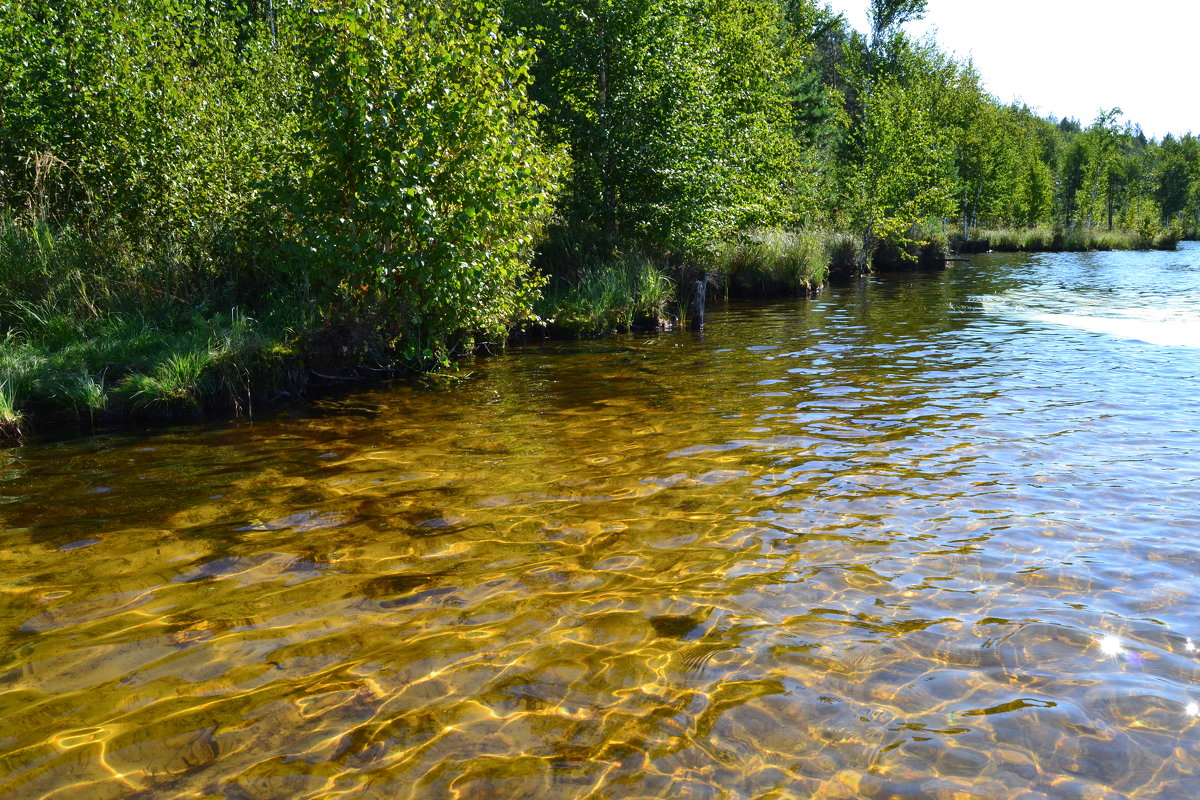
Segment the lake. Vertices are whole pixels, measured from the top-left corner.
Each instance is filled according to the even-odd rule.
[[[1174,253],[982,255],[939,272],[882,276],[827,290],[814,300],[710,307],[707,330],[523,346],[464,364],[473,377],[445,390],[399,384],[326,399],[259,420],[113,434],[0,450],[0,796],[27,798],[698,798],[1179,799],[1200,797],[1200,249],[1187,243]]]

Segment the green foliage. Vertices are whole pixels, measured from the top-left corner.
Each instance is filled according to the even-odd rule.
[[[0,443],[20,440],[22,436],[22,424],[25,416],[15,407],[15,399],[6,384],[0,384]]]
[[[869,10],[873,36],[877,38],[885,35],[898,26],[923,17],[927,7],[927,0],[871,0]]]
[[[1190,134],[1180,139],[1168,136],[1163,139],[1160,153],[1156,154],[1157,178],[1154,187],[1154,195],[1160,207],[1164,222],[1175,221],[1194,232],[1200,230],[1200,141]]]
[[[1119,108],[1101,113],[1080,139],[1084,157],[1082,183],[1077,192],[1075,203],[1082,221],[1089,229],[1107,219],[1107,230],[1112,230],[1116,186],[1120,164],[1120,131],[1116,122],[1121,113]]]
[[[952,209],[949,149],[943,143],[941,131],[924,100],[931,85],[915,81],[907,86],[887,77],[876,77],[872,92],[865,97],[864,117],[848,139],[850,152],[842,165],[843,205],[856,229],[864,232],[864,248],[869,254],[876,240],[900,237],[918,221],[947,214]]]
[[[730,294],[746,296],[808,295],[823,283],[828,273],[832,249],[828,238],[814,231],[793,232],[768,229],[760,229],[747,232],[728,243],[716,253],[713,269]]]
[[[0,204],[40,220],[74,221],[89,228],[117,219],[127,244],[145,261],[171,264],[157,273],[164,292],[212,292],[216,284],[216,251],[229,223],[254,200],[259,185],[287,162],[295,119],[285,110],[293,106],[298,74],[287,54],[272,47],[262,35],[239,38],[237,12],[217,13],[205,0],[135,0],[115,4],[99,0],[0,0],[1,95],[6,99],[0,137]]]
[[[295,375],[287,371],[297,363],[294,331],[280,320],[259,323],[236,313],[153,319],[134,314],[105,313],[85,323],[31,303],[13,307],[2,318],[7,331],[0,336],[0,374],[11,389],[14,408],[41,416],[96,420],[128,413],[167,416],[190,414],[210,405],[243,409],[252,397],[296,388]]]
[[[569,149],[573,166],[562,212],[575,230],[593,230],[609,253],[623,245],[686,258],[697,256],[726,234],[751,225],[783,223],[792,210],[799,151],[793,132],[789,84],[804,42],[790,35],[789,20],[775,0],[661,0],[565,2],[561,0],[511,0],[504,5],[511,26],[540,42],[533,94],[547,109],[544,128],[553,141]]]
[[[279,0],[266,15],[261,6],[196,0],[136,0],[115,4],[92,0],[0,0],[0,327],[7,375],[20,376],[18,398],[45,413],[113,414],[134,410],[176,413],[220,397],[233,400],[295,381],[296,344],[352,322],[381,360],[438,361],[478,331],[494,333],[528,315],[541,280],[529,258],[550,211],[563,156],[541,144],[534,105],[527,96],[530,52],[479,4],[465,0],[409,8],[398,2]]]
[[[633,327],[656,328],[664,323],[667,306],[674,294],[675,286],[649,259],[639,255],[625,255],[604,262],[584,267],[572,278],[556,278],[548,288],[545,296],[539,303],[539,315],[560,330],[577,335],[597,335],[613,331],[630,331]]]
[[[875,249],[871,256],[873,266],[880,270],[908,270],[918,268],[939,268],[944,266],[949,253],[949,245],[947,237],[942,232],[927,230],[922,226],[914,224],[906,231],[889,230],[886,235],[880,237],[875,244]]]
[[[551,209],[557,169],[556,155],[539,144],[533,106],[525,92],[530,56],[519,40],[501,34],[496,20],[465,4],[420,4],[408,7],[383,0],[317,2],[301,33],[301,50],[310,79],[304,94],[302,135],[311,163],[296,183],[282,189],[280,205],[287,208],[284,268],[301,282],[326,312],[341,316],[369,313],[389,320],[407,357],[419,358],[426,349],[443,358],[455,339],[480,331],[496,333],[528,315],[539,279],[528,269],[534,244]]]

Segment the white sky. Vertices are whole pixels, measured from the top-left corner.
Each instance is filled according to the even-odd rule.
[[[1167,133],[1200,132],[1200,0],[1144,0],[1138,3],[1114,0],[929,0],[925,20],[907,25],[908,32],[919,37],[932,30],[943,49],[973,60],[986,88],[1006,104],[1017,98],[1045,115],[1077,118],[1086,126],[1104,108],[1121,107],[1124,121],[1141,124],[1147,136],[1160,138]],[[854,28],[866,32],[868,0],[823,0],[836,11],[843,12]]]

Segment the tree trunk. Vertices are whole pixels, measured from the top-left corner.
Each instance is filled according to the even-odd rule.
[[[1107,211],[1108,231],[1112,233],[1113,227],[1114,205],[1114,199],[1113,182],[1110,175],[1108,182],[1107,197]]]
[[[606,246],[610,252],[614,252],[617,246],[616,196],[612,171],[613,160],[611,139],[612,123],[609,106],[609,88],[607,67],[610,55],[607,31],[603,16],[602,16],[599,30],[601,46],[598,79],[598,95],[599,113],[602,142],[603,208],[603,227]]]
[[[868,220],[864,231],[862,249],[859,255],[857,268],[859,272],[866,272],[872,250],[875,244],[875,238],[873,229],[874,221],[873,217]]]

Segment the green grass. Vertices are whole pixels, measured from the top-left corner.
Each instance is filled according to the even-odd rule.
[[[1168,229],[1154,228],[1138,231],[1117,229],[1113,230],[1077,228],[1065,230],[1061,228],[1038,227],[1026,229],[978,229],[971,234],[972,241],[987,241],[991,250],[999,252],[1078,252],[1132,250],[1174,250],[1179,240],[1176,233]]]
[[[154,319],[139,315],[107,313],[68,329],[60,315],[6,315],[5,322],[11,326],[0,342],[0,377],[7,386],[5,400],[8,416],[95,421],[124,417],[175,417],[195,414],[205,408],[238,407],[247,393],[262,394],[286,388],[280,382],[286,370],[271,371],[271,363],[297,360],[292,332],[279,326],[260,325],[243,317],[231,326],[229,314],[208,315],[197,313],[184,319]]]
[[[862,250],[862,242],[861,237],[851,234],[842,232],[829,235],[826,240],[829,251],[829,268],[831,273],[841,275],[850,274],[857,270]]]
[[[675,281],[649,259],[641,255],[626,254],[608,258],[579,248],[569,232],[559,232],[543,254],[543,268],[553,276],[534,310],[552,332],[580,336],[664,326],[671,306],[682,313],[691,296],[678,297]],[[860,249],[855,236],[828,232],[763,229],[750,231],[715,249],[708,258],[688,266],[695,275],[707,273],[712,285],[730,295],[771,297],[812,295],[828,277],[831,267],[854,268]]]
[[[578,268],[573,275],[553,278],[535,307],[537,315],[558,331],[574,335],[598,335],[615,331],[627,332],[636,327],[657,328],[664,324],[668,306],[674,297],[675,284],[648,259],[639,255],[624,255],[607,262]]]
[[[1038,252],[1062,248],[1063,238],[1063,231],[1056,232],[1048,228],[1034,228],[1025,230],[1011,229],[1002,229],[976,232],[975,237],[989,241],[991,249],[1006,252]]]
[[[713,269],[731,296],[752,296],[808,295],[824,283],[837,248],[845,244],[837,236],[813,231],[786,231],[771,229],[752,230],[720,248],[714,256]]]
[[[103,382],[83,368],[75,373],[68,373],[58,376],[57,385],[52,388],[51,395],[67,414],[80,419],[88,419],[93,425],[97,418],[104,413],[109,404],[109,397]]]
[[[23,413],[19,410],[17,397],[15,392],[8,382],[0,382],[0,442],[15,440],[20,440],[22,433],[22,423],[24,419]]]
[[[213,360],[213,353],[208,350],[192,350],[169,355],[148,374],[136,372],[124,379],[119,388],[127,395],[130,408],[136,411],[157,411],[172,412],[200,410],[202,401],[206,395],[210,377],[207,372]]]
[[[0,438],[13,439],[34,422],[61,419],[88,423],[131,417],[173,417],[193,415],[207,409],[242,410],[253,396],[294,389],[304,376],[298,367],[307,333],[299,318],[299,306],[276,296],[261,320],[253,318],[236,305],[217,311],[218,293],[204,306],[183,301],[166,273],[178,265],[142,262],[117,238],[93,231],[86,237],[70,227],[0,217],[0,400]]]

